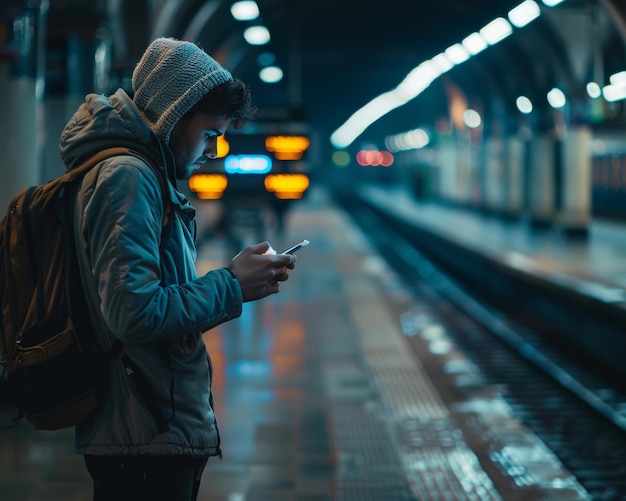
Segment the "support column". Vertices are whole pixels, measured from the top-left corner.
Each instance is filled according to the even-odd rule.
[[[499,214],[504,211],[505,189],[503,159],[503,140],[499,137],[491,137],[486,141],[485,170],[485,192],[484,205],[487,211]]]
[[[457,151],[456,146],[451,139],[442,140],[439,150],[440,154],[439,161],[438,191],[440,198],[447,202],[451,203],[456,202],[457,182]]]
[[[585,125],[577,125],[569,130],[563,142],[562,183],[560,187],[562,200],[559,222],[560,229],[570,236],[586,236],[588,232],[588,227],[591,217],[591,177],[592,149],[592,133],[590,127]]]
[[[47,0],[37,2],[32,2],[12,19],[12,32],[10,38],[10,43],[0,48],[0,107],[3,117],[0,121],[0,171],[3,181],[0,185],[0,208],[3,212],[10,198],[21,188],[41,182],[39,175],[42,145],[44,138],[42,123],[42,104],[44,89],[44,62],[45,22],[48,6]]]
[[[455,203],[464,206],[470,204],[471,184],[471,157],[472,153],[471,144],[471,136],[469,131],[462,130],[457,133],[456,144],[456,188],[454,193]]]
[[[525,149],[523,141],[517,137],[511,137],[507,139],[506,148],[506,160],[505,164],[507,169],[506,182],[507,182],[505,212],[506,216],[515,218],[519,217],[523,209],[523,193],[524,183],[523,174],[525,162]]]
[[[531,144],[529,171],[529,214],[531,225],[538,227],[547,227],[552,225],[554,216],[555,206],[555,188],[554,184],[555,174],[555,140],[551,135],[545,134],[534,138]]]

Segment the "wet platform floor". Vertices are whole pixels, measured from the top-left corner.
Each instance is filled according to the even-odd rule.
[[[486,386],[472,364],[453,346],[442,352],[433,347],[447,340],[434,312],[413,297],[401,280],[369,246],[366,237],[321,192],[317,192],[295,207],[289,217],[286,234],[271,243],[279,249],[305,237],[312,244],[299,252],[297,268],[279,295],[245,306],[242,317],[204,334],[215,368],[214,390],[225,458],[209,460],[198,499],[209,501],[300,500],[564,500],[589,499],[584,491],[543,443],[516,419],[497,386]],[[72,452],[72,431],[36,432],[23,423],[16,429],[0,431],[0,500],[89,500],[90,482],[81,459]],[[226,256],[219,240],[203,246],[198,264],[200,272],[224,264]],[[409,335],[401,320],[406,313],[428,314],[430,321],[420,332]],[[3,408],[0,418],[9,418],[10,411]]]

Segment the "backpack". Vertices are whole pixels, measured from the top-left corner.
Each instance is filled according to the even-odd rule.
[[[100,152],[82,164],[45,184],[23,188],[10,201],[0,224],[0,305],[2,313],[0,328],[0,361],[4,369],[0,373],[0,383],[6,371],[8,387],[17,406],[16,424],[24,417],[37,429],[54,430],[73,426],[81,422],[97,408],[106,389],[108,361],[120,352],[122,343],[118,340],[107,354],[96,354],[95,330],[89,317],[86,300],[80,277],[73,234],[75,194],[80,180],[87,171],[106,158],[117,155],[133,155],[147,160],[144,156],[127,148],[110,148]],[[164,177],[155,167],[165,200]]]

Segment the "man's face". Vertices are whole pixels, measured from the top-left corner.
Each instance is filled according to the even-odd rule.
[[[215,158],[217,153],[217,137],[223,135],[229,124],[229,119],[223,116],[219,117],[211,116],[201,113],[192,113],[179,121],[172,132],[169,143],[176,162],[176,178],[181,180],[188,179],[192,174],[196,170],[210,158]]]

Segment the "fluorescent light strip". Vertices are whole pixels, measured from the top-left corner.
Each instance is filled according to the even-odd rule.
[[[465,48],[471,55],[475,55],[481,52],[488,47],[488,44],[484,38],[479,33],[475,32],[463,39],[462,44]]]
[[[513,30],[511,25],[506,19],[499,17],[489,23],[479,31],[480,33],[489,45],[494,45],[502,40],[511,34]]]
[[[509,12],[508,15],[509,20],[515,27],[520,28],[524,27],[540,15],[540,7],[534,0],[526,0]]]
[[[464,38],[460,44],[454,44],[445,51],[422,63],[409,73],[401,83],[393,90],[377,96],[364,106],[358,110],[331,135],[330,140],[333,146],[337,148],[346,148],[373,123],[389,112],[421,94],[435,79],[470,57],[483,51],[489,46],[497,43],[512,34],[513,30],[512,24],[517,27],[523,27],[541,14],[538,4],[532,0],[526,0],[510,11],[508,15],[511,23],[502,17],[494,19],[480,30]],[[551,7],[562,2],[564,0],[542,0],[544,4]],[[463,60],[463,50],[467,56]]]
[[[464,48],[462,44],[458,43],[451,46],[444,51],[445,55],[448,60],[455,65],[461,64],[470,58],[470,53]]]

